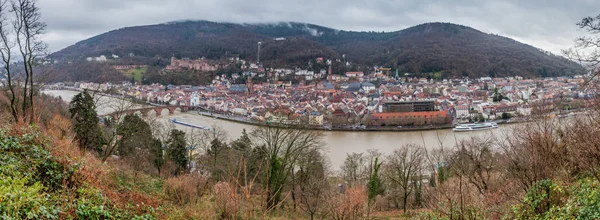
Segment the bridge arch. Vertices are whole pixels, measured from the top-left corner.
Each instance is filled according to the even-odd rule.
[[[119,119],[126,115],[132,115],[134,114],[145,118],[146,117],[150,116],[153,111],[156,117],[161,117],[166,109],[169,115],[174,114],[178,112],[186,112],[192,110],[199,109],[203,109],[199,107],[189,106],[155,106],[153,107],[142,108],[136,109],[131,109],[123,111],[114,112],[101,117],[109,117],[114,121]]]

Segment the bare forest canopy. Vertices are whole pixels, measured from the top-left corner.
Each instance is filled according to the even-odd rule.
[[[265,67],[308,67],[308,61],[321,57],[326,59],[348,61],[361,70],[370,70],[372,66],[383,66],[411,73],[446,72],[450,75],[475,77],[488,76],[505,76],[544,77],[581,74],[586,72],[581,65],[564,58],[512,39],[492,34],[488,34],[466,26],[447,23],[428,23],[393,32],[365,32],[343,31],[310,24],[297,23],[249,24],[220,23],[205,21],[184,21],[145,26],[123,28],[105,33],[77,43],[53,54],[50,57],[63,63],[84,61],[88,57],[117,55],[123,58],[135,54],[135,58],[120,62],[124,64],[141,64],[162,67],[167,66],[170,57],[221,59],[235,56],[255,63],[257,54],[257,42],[262,42],[260,58]],[[79,73],[65,73],[74,79],[87,77],[73,76]],[[335,68],[333,73],[341,73],[344,68]]]

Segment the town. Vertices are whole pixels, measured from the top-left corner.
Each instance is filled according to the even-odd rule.
[[[530,115],[534,108],[552,109],[554,113],[566,112],[585,106],[583,100],[591,96],[578,88],[585,81],[583,76],[528,79],[519,76],[500,78],[483,77],[475,79],[466,78],[442,79],[438,76],[423,78],[416,77],[410,73],[391,73],[389,68],[374,67],[370,72],[353,71],[342,74],[331,74],[331,60],[316,58],[315,63],[326,63],[330,69],[316,72],[303,69],[266,69],[239,59],[230,61],[243,62],[244,72],[229,74],[217,74],[210,85],[203,86],[191,85],[143,85],[124,82],[120,85],[108,83],[103,84],[82,82],[53,84],[48,88],[70,87],[108,92],[155,104],[202,107],[218,117],[249,123],[262,124],[305,124],[316,128],[333,129],[391,129],[434,128],[448,127],[458,123],[479,122],[494,120],[522,119]],[[181,69],[217,70],[216,62],[203,59],[192,60],[172,58],[171,63],[165,70],[164,74]],[[128,68],[122,66],[116,68]]]

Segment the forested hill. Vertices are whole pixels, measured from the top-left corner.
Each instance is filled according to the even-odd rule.
[[[172,56],[193,58],[202,57],[213,59],[239,55],[242,59],[255,60],[258,40],[262,42],[261,60],[265,65],[273,67],[306,65],[309,60],[319,57],[342,59],[342,54],[346,55],[345,59],[358,65],[397,67],[402,72],[428,72],[447,71],[458,75],[481,76],[504,76],[508,75],[537,76],[549,76],[579,74],[585,71],[581,66],[562,57],[547,53],[539,49],[502,36],[487,34],[469,27],[446,23],[426,23],[396,32],[366,32],[344,31],[302,23],[244,24],[222,23],[203,21],[186,21],[154,25],[124,28],[108,32],[77,43],[51,55],[52,58],[63,60],[82,60],[87,57],[114,54],[124,57],[131,53],[139,57],[167,59]]]

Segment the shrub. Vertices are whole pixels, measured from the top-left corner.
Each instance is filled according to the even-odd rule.
[[[215,205],[216,211],[219,217],[223,219],[235,219],[238,213],[239,209],[239,204],[236,192],[230,187],[229,183],[225,182],[219,182],[213,186],[213,191],[215,199]]]
[[[78,196],[79,197],[76,202],[76,214],[79,219],[112,219],[118,217],[108,208],[106,200],[99,191],[93,189],[81,188],[77,190]]]
[[[2,130],[0,130],[0,175],[12,176],[17,178],[26,177],[29,181],[28,186],[37,182],[41,182],[46,189],[50,191],[55,191],[63,187],[64,185],[71,186],[73,175],[77,169],[74,167],[66,167],[57,161],[55,157],[51,155],[49,151],[43,147],[47,142],[36,129],[25,129],[21,135],[17,136],[9,136]]]
[[[357,186],[348,188],[346,192],[342,194],[335,194],[329,197],[329,202],[328,206],[330,210],[330,214],[332,219],[362,219],[367,212],[367,205],[368,197],[367,192],[364,187]]]
[[[43,192],[43,186],[38,182],[31,185],[28,184],[29,180],[25,177],[21,178],[16,178],[9,176],[0,175],[0,219],[53,219],[57,218],[58,210],[49,203],[49,195]]]
[[[101,192],[103,191],[93,188],[82,187],[77,190],[77,199],[73,202],[75,202],[75,213],[78,219],[148,219],[157,219],[150,214],[146,214],[139,216],[131,213],[127,211],[116,208],[107,197]]]
[[[591,179],[584,179],[570,188],[570,193],[571,195],[564,205],[554,207],[547,212],[544,217],[552,217],[558,219],[569,219],[573,218],[582,219],[600,219],[600,185],[598,180],[589,178]]]
[[[201,196],[204,192],[204,187],[206,187],[206,180],[198,175],[190,174],[169,178],[165,183],[164,186],[165,193],[170,200],[178,204],[196,203]]]
[[[513,207],[515,218],[522,219],[547,219],[550,210],[556,207],[563,205],[566,193],[562,187],[551,180],[542,180],[529,189],[522,203]]]

